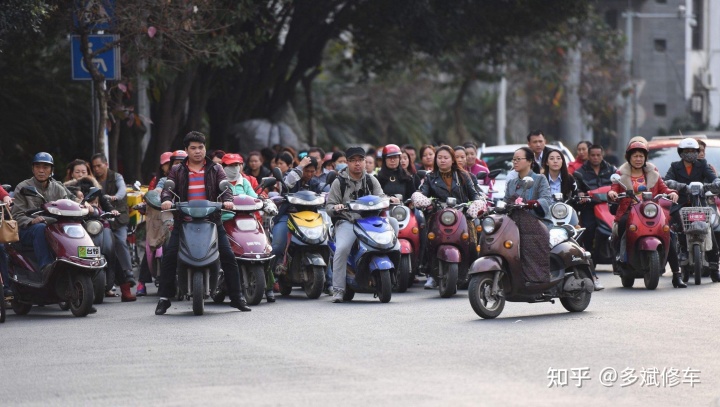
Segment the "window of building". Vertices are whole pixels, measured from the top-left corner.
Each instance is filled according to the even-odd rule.
[[[667,111],[666,104],[654,104],[654,115],[658,117],[666,117],[667,113]]]
[[[665,52],[667,47],[666,40],[664,39],[655,39],[654,42],[654,48],[656,52]]]
[[[691,27],[691,31],[692,47],[693,50],[702,50],[703,48],[704,12],[704,8],[705,4],[704,0],[693,0],[692,5],[692,11],[696,24]]]

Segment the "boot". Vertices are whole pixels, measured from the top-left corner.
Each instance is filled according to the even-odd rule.
[[[687,285],[683,282],[681,273],[679,272],[673,272],[672,283],[674,288],[687,288]]]
[[[131,287],[132,287],[131,283],[126,282],[126,283],[120,285],[121,291],[121,301],[124,302],[129,302],[136,301],[136,297],[131,291]]]

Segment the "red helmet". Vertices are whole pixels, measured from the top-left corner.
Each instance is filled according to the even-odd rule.
[[[177,160],[184,160],[188,155],[186,151],[182,150],[177,150],[173,152],[170,158],[171,161],[173,162]]]
[[[644,154],[647,161],[647,158],[649,151],[646,144],[640,141],[634,141],[630,143],[629,144],[626,150],[625,157],[626,161],[629,162],[633,151],[638,150],[642,151]]]
[[[160,157],[160,164],[162,165],[167,163],[171,161],[171,158],[173,154],[172,152],[164,152]]]
[[[401,155],[401,151],[400,147],[394,144],[388,144],[383,148],[382,153],[382,157],[384,158]]]
[[[237,154],[225,154],[222,158],[222,165],[243,164],[243,159],[241,155]]]

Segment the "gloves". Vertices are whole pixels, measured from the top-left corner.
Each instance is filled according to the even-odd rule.
[[[526,203],[528,207],[534,209],[540,207],[540,205],[538,201],[536,200],[528,200]]]
[[[419,192],[416,192],[412,194],[411,198],[416,208],[422,209],[426,208],[431,205],[431,200]]]
[[[486,201],[481,199],[482,200],[478,200],[472,201],[468,208],[466,213],[473,219],[478,217],[478,215],[486,210]]]
[[[267,199],[265,200],[264,201],[263,210],[266,214],[270,216],[274,216],[278,214],[278,209],[276,205],[271,200]]]

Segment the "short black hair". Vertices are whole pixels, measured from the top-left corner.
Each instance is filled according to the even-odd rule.
[[[310,157],[310,163],[305,167],[314,167],[317,171],[318,166],[318,162],[316,158],[314,157]]]
[[[585,141],[580,141],[576,146],[576,148],[580,146],[581,144],[585,144],[587,146],[588,150],[592,147],[593,143],[591,141],[583,140]]]
[[[102,163],[108,164],[108,160],[105,154],[103,153],[97,153],[92,155],[90,161],[91,163],[97,159],[100,159]]]
[[[188,148],[191,142],[198,142],[204,144],[205,144],[206,140],[206,136],[202,133],[197,131],[192,131],[188,133],[187,133],[183,140],[184,148]]]
[[[477,144],[471,141],[467,141],[469,142],[465,142],[463,145],[464,148],[473,148],[476,150],[478,150],[478,148]]]
[[[222,150],[218,149],[219,150],[215,150],[211,153],[211,157],[218,158],[222,159],[226,153]]]
[[[287,152],[282,152],[276,156],[276,161],[284,161],[288,166],[292,166],[294,160],[291,154]]]
[[[333,153],[332,158],[332,162],[336,162],[340,157],[345,157],[345,153],[341,151],[337,151]]]
[[[406,144],[402,146],[403,151],[404,150],[409,150],[416,151],[416,148],[411,144]]]
[[[588,149],[588,154],[591,150],[596,149],[600,149],[604,154],[604,147],[602,145],[596,144],[592,144]]]
[[[543,130],[536,129],[538,130],[534,130],[527,134],[527,141],[530,142],[532,136],[543,136],[543,138],[545,138],[544,133],[541,131]]]
[[[312,147],[308,149],[308,155],[311,153],[317,152],[320,153],[321,158],[324,158],[325,154],[325,152],[322,148],[318,147]]]

